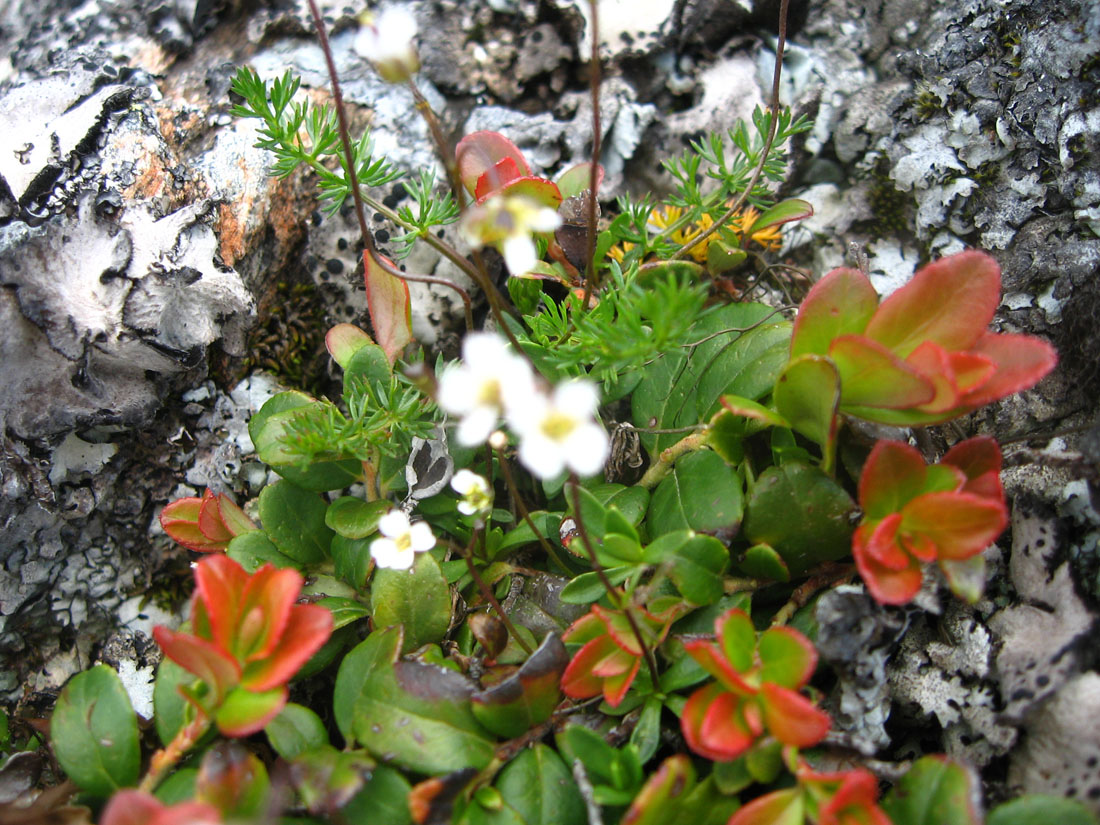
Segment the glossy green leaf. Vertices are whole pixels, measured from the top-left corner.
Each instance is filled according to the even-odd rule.
[[[371,599],[374,609],[373,618],[375,627],[382,628],[399,624],[404,626],[404,652],[411,651],[427,643],[441,641],[451,623],[451,600],[450,589],[436,560],[430,553],[419,553],[411,570],[377,569],[371,588]]]
[[[758,653],[761,664],[760,677],[762,681],[771,682],[793,690],[799,689],[812,674],[816,661],[816,652],[812,645],[799,634],[786,627],[772,627],[762,633],[758,642]]]
[[[371,614],[369,609],[359,601],[351,598],[339,596],[321,598],[317,603],[329,610],[333,615],[333,629],[337,630],[355,622]]]
[[[736,794],[756,781],[748,769],[745,755],[734,760],[714,763],[712,775],[719,790],[725,794]]]
[[[264,731],[272,748],[284,759],[291,760],[303,753],[320,747],[328,743],[328,736],[323,722],[315,712],[304,706],[294,703],[288,703],[278,715],[266,725]]]
[[[330,503],[325,514],[325,524],[337,534],[349,539],[362,539],[372,535],[377,531],[378,520],[393,507],[387,500],[380,500],[369,502],[355,496],[343,496]]]
[[[885,797],[881,806],[894,825],[977,825],[981,823],[980,802],[981,792],[979,782],[970,770],[945,756],[926,756],[917,761]]]
[[[707,246],[707,270],[713,275],[720,275],[741,265],[747,258],[747,253],[738,247],[715,236]]]
[[[263,720],[271,718],[286,703],[287,691],[285,685],[261,692],[253,692],[238,686],[231,689],[222,701],[213,716],[213,720],[222,735],[232,737],[248,735],[260,729],[264,723]]]
[[[816,355],[805,355],[789,362],[777,380],[772,397],[778,411],[789,423],[790,427],[821,446],[824,457],[823,462],[827,470],[832,464],[838,423],[837,414],[840,398],[840,378],[835,366],[828,358]]]
[[[342,816],[351,821],[363,821],[359,818],[354,818],[350,811],[358,808],[358,801],[364,788],[388,772],[396,773],[393,769],[378,765],[363,749],[340,751],[327,743],[317,748],[303,752],[291,761],[290,778],[299,797],[308,810],[319,813],[340,807]],[[409,822],[407,811],[405,820],[395,817],[386,821]],[[407,781],[403,785],[403,790],[406,794],[409,787]]]
[[[821,470],[801,462],[792,462],[767,468],[758,478],[746,507],[744,534],[750,542],[768,544],[776,550],[786,563],[792,576],[799,576],[820,562],[838,560],[851,552],[852,515],[857,507],[847,492]]]
[[[771,739],[756,742],[745,754],[745,766],[748,772],[756,782],[763,784],[769,784],[775,781],[783,767],[782,752],[782,743]]]
[[[381,631],[376,631],[350,651],[344,658],[338,671],[333,694],[333,712],[336,724],[346,743],[352,744],[354,740],[355,706],[372,674],[383,670],[391,664],[397,652],[391,652],[389,643],[400,638],[401,632],[398,627]]]
[[[671,473],[658,484],[650,503],[647,524],[651,533],[657,535],[683,529],[710,532],[721,530],[737,530],[743,515],[742,482],[736,471],[714,452],[706,450],[686,454],[676,462]]]
[[[254,530],[235,537],[231,540],[226,550],[228,557],[239,563],[248,573],[253,573],[263,565],[270,564],[279,568],[299,568],[301,563],[280,551],[263,530]]]
[[[288,451],[282,442],[287,422],[302,413],[303,408],[319,403],[303,392],[289,391],[273,395],[249,421],[248,430],[258,456],[284,478],[304,489],[319,492],[342,489],[360,480],[362,473],[361,461],[351,459],[315,462],[306,467],[299,466],[297,457]]]
[[[495,558],[502,558],[510,551],[539,541],[525,518],[517,526],[506,533],[497,549]],[[543,511],[530,512],[531,520],[539,530],[542,536],[548,540],[552,546],[559,546],[557,536],[562,514]]]
[[[785,561],[770,545],[761,543],[750,546],[736,565],[740,572],[750,577],[775,580],[785,582],[790,581],[790,572]]]
[[[803,301],[796,319],[791,347],[791,358],[807,354],[826,355],[833,340],[839,336],[862,333],[876,310],[879,298],[868,278],[856,269],[840,268],[832,271],[813,286]]]
[[[638,750],[640,760],[643,764],[649,761],[655,754],[660,744],[662,701],[656,697],[651,696],[644,703],[638,721],[631,734],[630,741]]]
[[[772,309],[760,304],[730,304],[706,316],[691,329],[698,342],[696,346],[666,354],[646,367],[643,378],[632,396],[632,422],[639,428],[674,428],[697,425],[717,411],[719,398],[726,393],[757,400],[770,392],[780,369],[787,360],[790,325],[777,319]],[[642,434],[642,442],[652,457],[681,438],[682,434]]]
[[[677,754],[665,760],[649,779],[633,801],[621,821],[625,825],[665,825],[682,805],[683,799],[695,786],[695,771],[689,757],[683,754]]]
[[[585,805],[570,770],[555,751],[540,742],[533,747],[525,749],[502,770],[495,784],[503,801],[518,813],[525,825],[584,825],[587,821]]]
[[[722,577],[729,565],[729,553],[725,545],[712,536],[692,533],[665,558],[669,564],[668,575],[688,604],[695,606],[703,606],[717,601],[723,594]]]
[[[770,227],[797,220],[801,220],[814,215],[813,206],[808,201],[793,198],[783,200],[764,210],[748,230],[749,235]]]
[[[366,588],[367,578],[371,569],[371,558],[369,549],[371,540],[363,539],[347,539],[337,534],[333,537],[330,547],[330,553],[333,560],[334,574],[343,581],[361,592]]]
[[[314,564],[322,561],[329,556],[329,547],[334,533],[325,523],[326,505],[323,498],[284,480],[263,488],[259,498],[259,511],[265,533],[282,553],[302,564]]]
[[[586,604],[596,601],[607,593],[597,573],[589,572],[578,575],[573,579],[561,590],[559,600],[566,604]],[[605,569],[604,573],[613,586],[620,584],[636,571],[636,566],[631,565]]]
[[[326,347],[330,355],[342,368],[347,369],[352,357],[360,349],[368,345],[374,345],[373,339],[366,332],[351,324],[342,323],[334,325],[326,334]]]
[[[163,746],[171,742],[188,719],[188,701],[179,693],[178,686],[189,685],[196,681],[196,677],[171,660],[164,657],[157,668],[153,694],[154,722],[158,737]]]
[[[140,752],[136,719],[127,693],[117,673],[107,665],[97,665],[71,678],[58,697],[50,723],[51,742],[55,757],[68,776],[84,791],[101,799],[121,788],[136,784],[140,771]]]
[[[371,771],[369,783],[341,810],[341,814],[348,823],[370,822],[385,823],[385,825],[410,825],[413,821],[409,810],[407,801],[411,786],[402,774],[393,768],[383,765],[379,765]]]
[[[356,385],[365,382],[372,384],[378,382],[388,383],[391,373],[390,363],[387,359],[386,354],[380,346],[370,343],[357,349],[350,358],[344,368],[343,385],[346,392]]]
[[[1098,825],[1100,819],[1080,801],[1047,794],[1028,794],[1000,805],[990,812],[986,820],[986,825],[1063,825]]]
[[[558,635],[551,633],[515,673],[486,689],[474,693],[471,697],[473,714],[487,730],[504,738],[515,738],[548,719],[561,698],[560,679],[570,659]]]
[[[360,683],[360,689],[353,701],[351,725],[354,739],[382,760],[419,773],[438,774],[470,767],[481,769],[489,763],[494,753],[493,740],[473,715],[469,702],[475,686],[467,677],[445,668],[397,659],[403,634],[399,626],[374,632],[359,646],[366,649],[356,660],[342,686],[341,681],[348,663],[346,658],[337,681],[337,700]],[[344,709],[338,700],[336,709],[338,722]],[[365,664],[372,666],[363,679],[361,672]]]

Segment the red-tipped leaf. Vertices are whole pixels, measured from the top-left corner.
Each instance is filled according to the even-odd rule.
[[[189,634],[179,633],[162,626],[156,626],[153,630],[154,639],[167,657],[200,679],[212,688],[217,696],[222,696],[240,681],[240,668],[236,661],[216,645],[208,641]]]
[[[787,688],[796,689],[802,687],[812,676],[817,664],[817,653],[811,642],[803,635],[792,628],[784,626],[771,627],[761,634],[758,645],[761,664],[760,678],[762,682],[771,682]]]
[[[932,341],[949,350],[966,350],[972,348],[985,331],[1000,301],[1001,280],[999,267],[994,259],[983,252],[970,250],[943,258],[918,270],[907,284],[890,295],[879,307],[863,333],[904,358],[925,341]]]
[[[408,343],[412,340],[411,321],[411,301],[407,282],[389,273],[367,250],[363,254],[365,270],[364,275],[370,319],[377,340],[392,365]],[[392,260],[379,256],[392,267]]]
[[[797,747],[808,747],[821,741],[828,732],[830,725],[830,718],[825,712],[819,709],[808,699],[795,691],[770,683],[764,683],[761,688],[761,703],[765,723],[770,733],[783,743]]]
[[[264,660],[248,663],[242,682],[242,686],[254,691],[267,691],[290,680],[313,655],[328,641],[333,629],[333,617],[329,610],[318,605],[295,605],[290,612],[289,619],[271,655]]]
[[[511,160],[522,175],[530,175],[530,169],[522,153],[514,143],[499,133],[490,131],[479,131],[463,137],[456,146],[456,160],[460,178],[469,192],[473,194],[479,178],[503,159],[507,158]]]
[[[930,402],[936,393],[931,381],[884,346],[866,337],[847,335],[834,339],[829,351],[829,357],[834,363],[841,378],[841,405],[846,411],[849,406],[904,409]]]
[[[995,501],[970,493],[940,493],[927,493],[911,501],[904,509],[901,530],[906,533],[919,534],[927,538],[937,546],[939,559],[962,560],[981,552],[997,538],[1007,525],[1007,508],[1003,501]]]
[[[874,313],[879,299],[869,280],[858,270],[841,268],[832,271],[813,286],[802,303],[794,324],[791,345],[791,358],[806,354],[826,355],[833,340],[842,335],[861,334]]]

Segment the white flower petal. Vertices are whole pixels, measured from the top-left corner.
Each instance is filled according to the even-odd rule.
[[[456,433],[456,440],[463,446],[470,447],[482,444],[486,441],[496,425],[498,418],[497,412],[493,407],[481,406],[469,411],[461,420]]]
[[[532,214],[529,220],[529,226],[533,231],[544,232],[549,232],[558,228],[562,222],[558,213],[554,210],[547,207],[539,209]]]
[[[599,393],[595,384],[589,381],[579,380],[571,380],[558,385],[553,392],[553,405],[562,410],[568,410],[579,418],[591,417],[599,407]]]
[[[424,552],[434,547],[436,543],[436,539],[429,525],[425,522],[421,521],[412,525],[410,530],[411,546],[411,550],[417,552]]]
[[[545,480],[556,478],[566,468],[560,445],[543,436],[533,433],[524,438],[520,445],[518,455],[522,464],[536,476]]]
[[[467,469],[461,469],[454,474],[451,479],[450,484],[452,488],[461,495],[466,495],[472,490],[479,486],[482,479],[475,473]]]
[[[501,244],[501,251],[510,273],[514,276],[520,276],[532,270],[538,261],[536,247],[530,236],[525,233],[512,235],[504,239]]]
[[[395,509],[388,512],[379,519],[378,526],[379,530],[383,535],[393,539],[399,538],[409,532],[410,524],[408,517],[403,511]]]
[[[412,566],[415,556],[412,547],[401,549],[396,542],[391,539],[381,538],[372,542],[370,552],[377,566],[381,568],[400,569],[407,569]]]
[[[565,446],[565,460],[569,467],[581,476],[595,475],[603,469],[609,450],[609,439],[603,428],[591,421],[579,427],[570,437]]]

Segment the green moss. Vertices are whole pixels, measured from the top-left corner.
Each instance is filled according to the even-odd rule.
[[[875,233],[879,235],[899,234],[908,231],[912,223],[914,204],[912,194],[898,191],[889,175],[889,162],[885,156],[880,156],[872,172],[872,183],[869,195],[872,214],[872,225]]]
[[[328,325],[317,288],[311,283],[292,283],[282,281],[278,283],[265,320],[250,332],[246,369],[265,369],[280,377],[288,385],[317,395],[322,394],[329,380],[327,370],[328,357],[324,340]]]

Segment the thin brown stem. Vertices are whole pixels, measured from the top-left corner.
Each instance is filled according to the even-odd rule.
[[[793,592],[788,602],[784,604],[772,619],[772,625],[782,625],[790,621],[796,611],[807,604],[815,593],[836,583],[845,581],[851,578],[856,570],[852,564],[841,564],[826,562],[820,566],[816,572]]]
[[[710,430],[703,430],[689,435],[660,452],[658,460],[653,463],[642,478],[637,482],[638,486],[648,489],[652,489],[670,473],[675,462],[685,454],[706,448]]]
[[[789,0],[780,0],[779,28],[771,97],[769,126],[759,160],[747,185],[734,201],[725,213],[708,228],[686,243],[672,256],[671,260],[681,259],[687,256],[691,250],[713,236],[739,212],[753,190],[762,174],[775,137],[778,123],[779,109],[779,91],[786,36],[787,16]]]
[[[140,790],[152,793],[162,779],[179,761],[188,750],[195,746],[209,728],[210,720],[200,710],[196,718],[180,729],[172,740],[163,748],[155,752],[151,758],[149,769],[139,786]]]
[[[460,551],[466,563],[468,571],[476,584],[482,596],[493,608],[511,635],[529,656],[533,653],[533,649],[519,634],[490,587],[481,576],[474,563],[472,555],[472,548],[479,531],[475,531],[471,538],[470,544]]]
[[[589,197],[586,224],[587,233],[586,252],[585,290],[582,305],[582,311],[587,310],[589,300],[597,275],[594,259],[597,229],[599,165],[601,153],[601,112],[599,95],[601,82],[599,21],[597,0],[589,0],[590,20],[591,52],[589,69],[590,75],[590,96],[592,112],[592,150],[589,174]]]
[[[568,569],[553,547],[535,524],[524,502],[512,475],[509,466],[502,450],[497,450],[498,462],[503,477],[511,495],[514,504],[521,517],[533,532],[545,553],[564,571]]]
[[[579,480],[575,473],[571,473],[569,485],[571,499],[580,540],[585,553],[614,607],[623,611],[639,646],[643,653],[650,675],[652,684],[656,687],[658,683],[658,668],[653,650],[647,644],[631,608],[621,596],[620,592],[612,585],[596,556],[582,516],[579,494]]]

